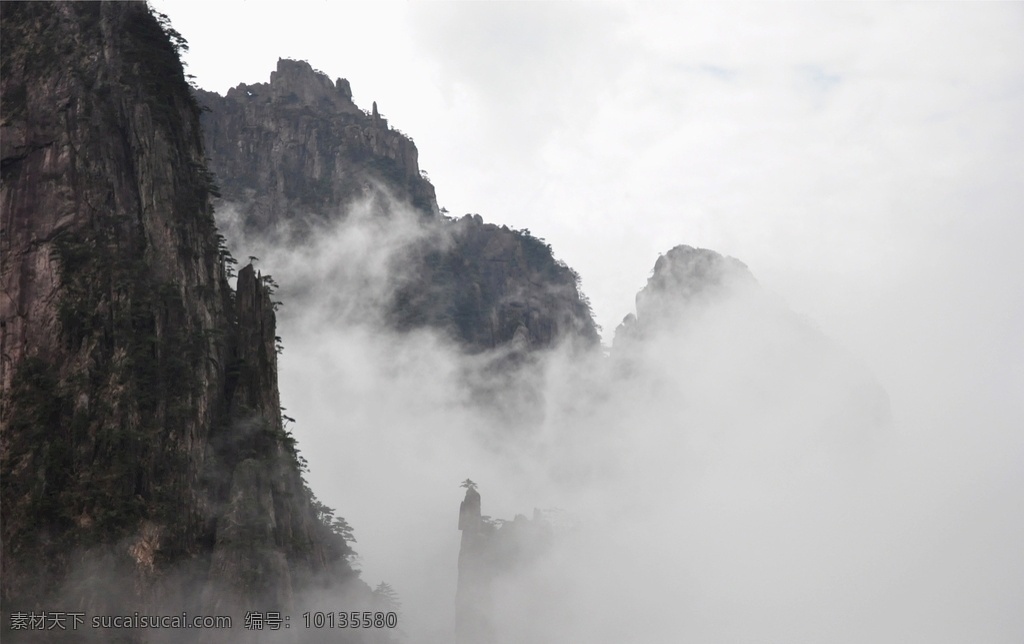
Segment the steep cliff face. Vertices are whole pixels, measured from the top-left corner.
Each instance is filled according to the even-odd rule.
[[[2,596],[6,608],[26,611],[69,606],[97,615],[152,609],[165,613],[192,608],[203,614],[202,595],[287,602],[291,588],[316,576],[353,577],[345,561],[347,546],[324,525],[301,478],[293,442],[281,426],[277,388],[274,317],[267,290],[250,268],[241,271],[237,297],[225,279],[223,239],[217,233],[210,204],[211,176],[205,167],[198,108],[184,79],[172,31],[141,3],[4,3],[2,10],[2,234],[0,337],[2,396]]]
[[[411,139],[391,128],[375,107],[368,113],[355,106],[347,79],[332,81],[305,62],[281,59],[269,83],[240,84],[223,95],[199,90],[198,100],[209,109],[201,118],[213,170],[217,176],[224,199],[241,205],[245,228],[272,235],[288,224],[290,233],[304,233],[319,220],[337,215],[351,202],[370,193],[374,182],[385,183],[397,198],[407,200],[429,217],[437,214],[434,187],[420,175],[417,150]]]
[[[276,320],[269,290],[251,264],[239,270],[235,302],[235,325],[225,377],[225,399],[228,422],[215,428],[210,437],[211,451],[202,471],[213,499],[215,522],[207,536],[212,540],[211,560],[203,605],[225,613],[242,606],[266,604],[287,612],[294,609],[294,592],[312,587],[342,586],[357,579],[346,558],[352,552],[343,539],[324,522],[313,496],[303,480],[295,442],[283,425],[277,379],[277,351]],[[358,582],[358,587],[369,600],[368,588]]]
[[[152,536],[133,559],[130,545],[119,559],[125,570],[145,576],[155,564],[194,552],[209,507],[198,485],[198,467],[205,459],[210,428],[218,422],[226,352],[215,336],[226,327],[228,296],[218,255],[198,124],[198,108],[188,94],[173,46],[143,4],[31,4],[3,8],[3,342],[4,597],[36,596],[56,586],[78,547],[132,539],[139,530]]]
[[[548,348],[567,338],[586,346],[596,346],[599,337],[586,300],[580,293],[576,273],[553,258],[550,247],[527,232],[487,224],[477,215],[454,220],[438,213],[433,186],[420,175],[414,142],[388,125],[375,109],[365,113],[352,102],[350,85],[342,78],[333,82],[303,61],[281,60],[269,83],[236,86],[224,96],[200,91],[197,97],[210,110],[202,115],[208,150],[225,201],[237,206],[245,234],[252,240],[282,242],[336,226],[346,218],[346,207],[359,200],[368,200],[376,217],[386,221],[402,201],[410,204],[420,217],[419,224],[427,230],[421,244],[406,248],[390,268],[393,274],[405,276],[385,304],[385,320],[399,331],[427,327],[440,329],[470,352],[477,352],[514,344],[533,349]],[[326,286],[301,285],[305,292]]]

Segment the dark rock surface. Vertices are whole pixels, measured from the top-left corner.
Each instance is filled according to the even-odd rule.
[[[398,199],[408,200],[426,216],[436,216],[438,210],[433,186],[420,173],[417,148],[411,139],[393,128],[378,114],[364,112],[353,103],[351,87],[346,79],[332,80],[303,61],[280,59],[268,83],[241,84],[229,90],[225,96],[201,90],[197,92],[198,101],[209,110],[201,116],[211,168],[216,175],[224,200],[241,205],[245,228],[271,235],[281,232],[283,224],[291,225],[289,232],[306,232],[319,221],[337,216],[352,200],[369,195],[375,183],[385,183]]]
[[[407,330],[426,326],[443,329],[470,352],[505,347],[527,351],[552,347],[565,339],[582,347],[592,347],[600,341],[588,304],[579,288],[577,274],[563,263],[556,260],[549,245],[528,234],[485,222],[478,216],[467,215],[459,219],[442,222],[443,234],[450,236],[451,244],[442,248],[427,246],[422,253],[409,257],[416,277],[397,289],[390,311],[390,320],[397,329]]]
[[[200,90],[198,100],[209,109],[202,116],[208,150],[224,201],[237,205],[245,235],[255,239],[287,241],[330,228],[346,217],[346,207],[358,199],[387,195],[374,201],[375,215],[387,219],[395,203],[408,203],[431,231],[420,246],[409,248],[391,269],[393,273],[414,277],[399,284],[387,306],[386,320],[399,331],[427,327],[440,329],[471,353],[510,345],[515,341],[530,350],[548,348],[567,338],[584,346],[596,346],[599,338],[587,301],[578,288],[578,275],[553,257],[550,246],[526,232],[484,223],[479,214],[455,220],[439,213],[433,187],[420,173],[417,150],[411,139],[388,125],[375,108],[367,114],[352,103],[349,83],[341,78],[333,82],[305,62],[281,59],[269,83],[238,85],[223,96]]]
[[[321,509],[302,480],[293,439],[283,430],[277,386],[274,313],[267,288],[249,266],[240,272],[237,296],[227,285],[224,250],[214,222],[197,105],[183,76],[173,31],[139,2],[117,3],[4,3],[2,10],[2,222],[0,258],[0,337],[2,397],[2,596],[7,630],[9,611],[79,610],[91,615],[112,614],[235,611],[258,599],[286,609],[297,592],[312,585],[358,583],[347,561],[348,545],[323,522]],[[125,641],[145,641],[145,633],[128,632]]]

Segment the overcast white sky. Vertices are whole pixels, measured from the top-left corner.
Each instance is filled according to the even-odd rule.
[[[919,566],[931,569],[939,560],[964,571],[989,603],[975,605],[977,623],[1005,613],[1024,592],[1024,367],[1024,21],[1024,3],[913,3],[685,4],[508,3],[154,2],[191,44],[186,60],[200,87],[220,92],[240,82],[266,82],[279,57],[303,58],[333,78],[346,77],[361,108],[375,101],[392,125],[414,137],[441,204],[454,214],[479,213],[488,221],[529,230],[552,243],[556,256],[580,272],[607,342],[661,253],[680,243],[715,249],[745,262],[759,281],[871,368],[891,395],[906,468],[907,500],[921,505],[930,533],[964,521],[976,527],[933,545]],[[993,627],[991,641],[1018,641],[1020,620]],[[897,550],[901,559],[917,547],[904,541]]]
[[[267,81],[278,57],[301,58],[332,76],[350,79],[356,102],[365,107],[375,100],[390,122],[414,137],[441,204],[455,215],[478,211],[486,220],[527,228],[551,242],[557,255],[579,271],[607,338],[631,306],[659,254],[679,243],[709,247],[747,262],[756,276],[805,314],[863,351],[869,342],[856,327],[881,288],[902,279],[927,281],[943,263],[955,273],[979,270],[989,282],[1021,271],[1014,249],[1021,227],[1024,77],[1024,4],[866,4],[814,3],[784,4],[406,3],[156,2],[190,42],[189,69],[201,87],[222,93],[237,83]],[[1020,299],[996,306],[997,324],[1020,319]]]

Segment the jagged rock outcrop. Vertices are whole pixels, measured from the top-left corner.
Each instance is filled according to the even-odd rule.
[[[474,487],[468,487],[460,508],[458,527],[462,534],[458,562],[458,576],[456,600],[456,644],[485,643],[492,640],[487,614],[490,605],[487,570],[484,561],[486,546],[485,526],[481,514],[481,496]]]
[[[503,575],[523,570],[529,566],[551,546],[553,534],[552,527],[540,510],[535,509],[533,519],[518,514],[512,521],[494,520],[481,513],[481,497],[474,484],[469,484],[460,508],[458,528],[462,532],[458,563],[458,582],[456,596],[456,644],[483,644],[505,640],[495,630],[495,612],[502,609],[494,596],[495,588],[503,582]],[[519,592],[529,592],[529,589],[519,588]]]
[[[549,347],[568,336],[592,346],[599,340],[586,300],[579,293],[577,274],[554,259],[549,246],[527,233],[484,223],[478,215],[455,220],[438,216],[433,187],[420,174],[413,142],[388,126],[375,109],[367,115],[351,101],[351,90],[344,78],[333,82],[303,61],[281,60],[269,83],[234,87],[224,96],[199,91],[199,98],[210,110],[203,115],[208,150],[225,200],[238,205],[247,234],[273,238],[283,231],[308,231],[310,226],[328,226],[344,216],[343,207],[356,198],[365,196],[381,187],[395,197],[409,199],[435,227],[423,245],[409,249],[393,272],[414,277],[401,283],[388,304],[387,320],[402,331],[427,326],[442,329],[471,352],[490,349],[516,341],[531,349]],[[388,200],[379,201],[380,217],[387,217]],[[435,243],[442,236],[448,243]]]
[[[588,303],[579,290],[577,274],[553,257],[549,245],[526,232],[484,223],[479,214],[454,220],[439,214],[433,186],[420,174],[415,145],[380,116],[374,103],[372,113],[363,112],[352,102],[350,85],[342,78],[333,82],[303,61],[281,60],[269,83],[236,86],[224,96],[200,91],[197,98],[210,110],[202,115],[208,149],[224,200],[238,207],[244,232],[251,240],[276,240],[332,227],[346,216],[345,207],[357,199],[376,195],[375,215],[389,218],[393,199],[407,201],[422,214],[421,224],[430,229],[422,244],[407,248],[391,268],[393,274],[403,276],[386,304],[385,320],[398,329],[439,328],[472,353],[517,343],[528,350],[547,348],[569,338],[584,346],[596,346],[599,340]],[[330,286],[317,284],[297,288],[321,301],[333,299],[316,291]],[[285,284],[283,297],[292,298]]]
[[[0,591],[6,611],[77,610],[93,615],[190,612],[209,615],[211,606],[235,611],[257,598],[287,605],[292,593],[312,583],[353,580],[346,544],[323,523],[299,470],[293,441],[282,428],[277,390],[274,316],[268,290],[249,266],[241,271],[237,297],[227,285],[222,244],[210,205],[212,178],[205,165],[198,111],[176,55],[180,37],[141,2],[4,4],[0,13],[0,38],[3,42],[0,139],[2,156],[0,280],[0,362],[3,572]],[[144,642],[145,632],[118,631],[117,636]],[[110,642],[110,634],[98,630],[90,635]]]
[[[420,173],[417,148],[411,139],[394,129],[376,112],[366,113],[355,105],[348,80],[338,78],[335,82],[303,61],[280,59],[269,83],[241,84],[229,90],[225,96],[200,90],[196,96],[208,110],[201,117],[210,161],[224,199],[240,205],[246,229],[268,234],[303,234],[320,219],[338,216],[352,200],[371,194],[374,182],[386,184],[398,199],[407,199],[427,217],[438,214],[434,188]]]
[[[310,495],[301,476],[293,439],[283,428],[277,379],[277,343],[275,314],[268,287],[250,263],[239,271],[234,304],[236,332],[232,336],[224,389],[229,421],[210,434],[212,453],[203,471],[218,504],[215,509],[216,522],[205,605],[227,612],[234,606],[267,603],[286,612],[294,607],[293,589],[355,581],[355,574],[344,559],[352,551],[319,520],[310,504]],[[222,593],[226,580],[231,593]]]

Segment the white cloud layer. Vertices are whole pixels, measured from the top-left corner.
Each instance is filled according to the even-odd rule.
[[[742,259],[760,281],[870,367],[891,395],[895,424],[868,455],[836,459],[777,411],[776,422],[749,422],[757,406],[691,369],[671,376],[660,391],[649,382],[623,384],[575,409],[550,409],[548,425],[519,452],[497,451],[476,439],[484,421],[465,401],[458,361],[430,336],[400,339],[348,324],[317,329],[285,316],[282,389],[318,494],[354,526],[368,579],[393,582],[425,641],[444,641],[454,590],[458,482],[468,475],[481,484],[485,513],[506,517],[539,506],[570,506],[611,530],[577,545],[545,573],[570,582],[568,606],[543,596],[516,599],[537,610],[566,609],[541,621],[569,641],[624,641],[627,618],[651,641],[1018,642],[1024,639],[1024,502],[1024,255],[1018,248],[1024,229],[1024,126],[1024,12],[1020,4],[533,4],[269,5],[156,3],[191,42],[190,70],[208,90],[266,79],[278,56],[294,56],[351,81],[359,105],[375,100],[393,124],[414,136],[443,206],[540,234],[581,276],[607,337],[626,313],[659,254],[679,243],[708,247]],[[549,399],[566,405],[586,389],[554,362],[546,384]],[[282,257],[255,252],[283,286],[296,269]],[[679,411],[676,389],[704,385],[706,397],[698,408]],[[733,366],[736,356],[722,346],[703,360]],[[599,372],[576,375],[606,383]]]

